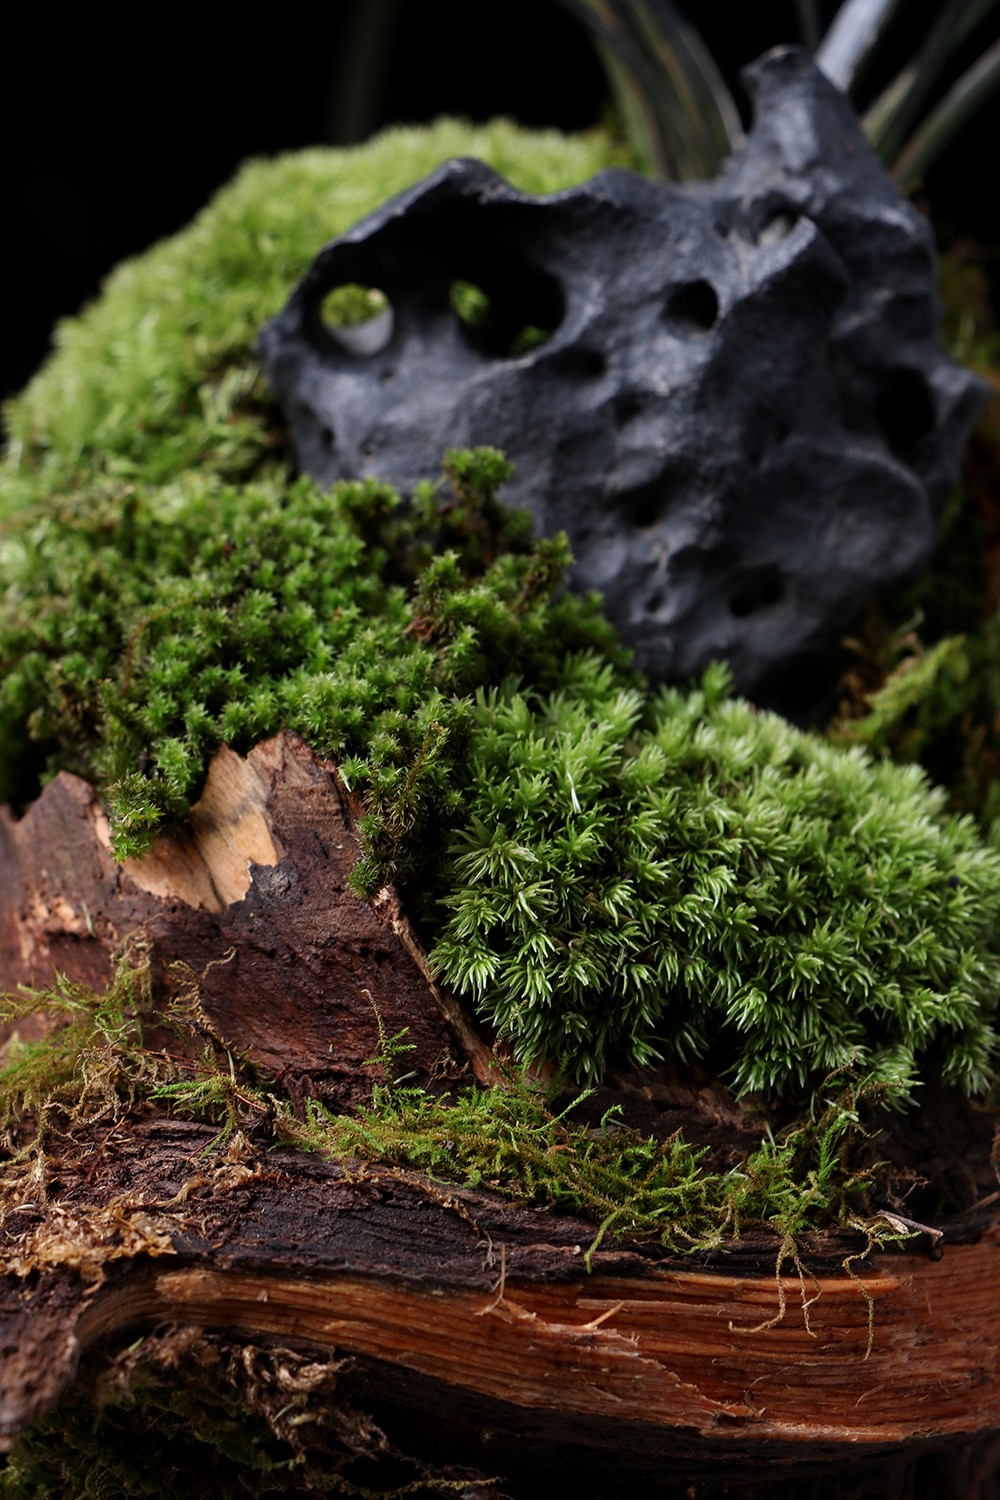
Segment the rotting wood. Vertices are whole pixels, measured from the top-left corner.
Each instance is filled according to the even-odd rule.
[[[736,1455],[776,1444],[808,1461],[818,1448],[882,1450],[918,1437],[925,1442],[1000,1430],[1000,1325],[995,1290],[1000,1264],[1000,1229],[994,1226],[973,1243],[948,1245],[941,1260],[906,1252],[886,1253],[858,1270],[866,1292],[829,1257],[809,1284],[810,1326],[803,1319],[798,1276],[783,1277],[787,1314],[778,1323],[779,1288],[758,1260],[739,1274],[667,1259],[651,1248],[597,1250],[589,1276],[583,1262],[594,1228],[577,1220],[370,1166],[351,1169],[286,1150],[258,1155],[241,1139],[205,1158],[210,1128],[155,1120],[133,1126],[105,1147],[100,1179],[89,1173],[86,1140],[80,1140],[78,1175],[64,1174],[60,1202],[75,1226],[100,1223],[115,1256],[70,1270],[46,1263],[32,1276],[8,1276],[0,1307],[0,1430],[8,1439],[55,1401],[89,1345],[172,1320],[251,1340],[271,1336],[329,1353],[359,1355],[433,1379],[468,1399],[606,1424],[624,1415],[645,1429],[649,1451],[665,1455],[701,1436]],[[877,1335],[868,1355],[869,1305],[871,1297]],[[50,1203],[44,1220],[57,1233]]]
[[[18,822],[0,808],[0,989],[50,983],[56,970],[97,988],[108,982],[115,948],[129,933],[145,932],[160,985],[197,977],[201,1008],[222,1040],[267,1070],[305,1082],[313,1094],[343,1104],[366,1099],[370,1085],[362,1066],[379,1048],[378,1012],[390,1034],[407,1028],[408,1066],[419,1080],[459,1075],[469,1059],[484,1078],[491,1064],[488,1050],[456,1006],[442,994],[414,955],[416,948],[395,894],[387,890],[373,907],[353,895],[346,882],[360,850],[347,798],[332,766],[319,760],[298,737],[284,733],[257,746],[245,759],[224,748],[213,760],[204,792],[182,831],[161,838],[148,854],[119,868],[111,855],[107,821],[92,790],[77,777],[60,772]]]
[[[843,1269],[861,1242],[831,1235],[802,1247],[811,1307],[805,1324],[799,1275],[774,1280],[775,1241],[743,1240],[707,1265],[607,1240],[584,1269],[595,1226],[373,1165],[347,1167],[288,1150],[260,1154],[245,1141],[203,1157],[211,1129],[155,1116],[75,1134],[56,1189],[26,1200],[4,1225],[6,1278],[0,1299],[0,1429],[7,1441],[56,1401],[88,1349],[170,1320],[244,1339],[270,1337],[360,1361],[377,1391],[407,1410],[426,1395],[515,1440],[528,1419],[544,1452],[605,1453],[607,1461],[730,1474],[763,1464],[793,1471],[987,1439],[1000,1431],[1000,1236],[988,1196],[934,1261],[924,1245]],[[406,1060],[420,1082],[493,1077],[493,1054],[460,1006],[435,985],[417,938],[391,890],[369,908],[345,883],[358,849],[351,807],[334,769],[286,733],[243,757],[220,751],[188,827],[121,869],[110,856],[107,824],[89,787],[62,773],[19,821],[0,809],[0,987],[46,983],[57,969],[98,988],[111,976],[114,947],[132,932],[146,934],[160,990],[198,978],[201,1009],[216,1034],[297,1089],[345,1106],[368,1099],[371,1081],[361,1065],[379,1049],[379,1022],[414,1045]],[[650,1074],[617,1080],[617,1095],[638,1125],[655,1116],[670,1131],[696,1115],[706,1138],[737,1138],[740,1113],[703,1079],[679,1088]],[[981,1197],[990,1122],[962,1115],[961,1167]],[[868,1354],[870,1308],[876,1336]]]

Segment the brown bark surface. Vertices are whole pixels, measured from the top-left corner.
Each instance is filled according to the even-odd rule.
[[[0,1431],[9,1436],[51,1405],[93,1342],[172,1320],[255,1339],[270,1335],[331,1352],[355,1354],[428,1377],[479,1406],[556,1414],[600,1448],[617,1448],[623,1418],[636,1430],[628,1445],[648,1456],[690,1455],[703,1442],[736,1462],[783,1451],[786,1463],[864,1446],[874,1453],[909,1442],[1000,1430],[1000,1350],[996,1301],[1000,1232],[995,1225],[971,1243],[947,1245],[942,1258],[891,1252],[845,1273],[842,1260],[856,1248],[850,1241],[805,1247],[811,1276],[774,1276],[773,1245],[749,1243],[724,1267],[667,1260],[651,1246],[598,1248],[585,1270],[593,1225],[372,1165],[346,1166],[290,1150],[258,1154],[242,1136],[206,1156],[214,1131],[196,1124],[156,1119],[80,1134],[73,1167],[63,1166],[57,1205],[39,1206],[8,1251],[8,1278],[0,1316]]]
[[[418,1441],[489,1469],[501,1452],[517,1494],[574,1464],[579,1494],[600,1494],[643,1476],[665,1494],[763,1493],[774,1471],[808,1477],[812,1493],[878,1494],[916,1495],[935,1464],[936,1482],[982,1500],[994,1494],[1000,1413],[1000,1233],[989,1203],[946,1232],[941,1242],[857,1259],[862,1239],[830,1236],[800,1247],[807,1274],[775,1275],[776,1241],[745,1239],[711,1261],[668,1257],[656,1246],[605,1241],[587,1263],[594,1225],[380,1166],[336,1163],[293,1150],[266,1151],[242,1135],[214,1149],[212,1129],[150,1113],[75,1129],[61,1144],[57,1179],[29,1184],[6,1220],[0,1315],[0,1435],[8,1441],[54,1404],[89,1349],[170,1322],[352,1358],[359,1390]],[[379,1049],[378,1011],[389,1033],[408,1028],[408,1064],[423,1082],[490,1076],[490,1050],[452,1000],[435,987],[393,895],[367,907],[345,885],[358,848],[350,808],[333,770],[286,734],[241,757],[221,751],[188,829],[122,869],[113,864],[100,806],[83,782],[61,774],[19,822],[0,811],[0,987],[44,983],[56,968],[96,986],[110,977],[114,945],[142,930],[163,988],[185,973],[199,976],[203,1010],[215,1032],[292,1087],[349,1106],[370,1096],[363,1063]],[[691,1084],[686,1096],[627,1079],[621,1096],[673,1123],[684,1105],[707,1139],[739,1136],[720,1095]],[[991,1122],[969,1118],[969,1201],[981,1193]]]
[[[112,858],[107,820],[91,787],[68,773],[59,773],[19,822],[0,808],[0,988],[45,985],[57,970],[95,987],[108,983],[114,952],[124,938],[141,930],[150,942],[154,969],[164,978],[196,977],[203,1011],[221,1038],[285,1081],[343,1105],[369,1096],[371,1083],[361,1064],[379,1050],[378,1012],[390,1035],[408,1027],[408,1064],[422,1080],[457,1075],[470,1059],[480,1073],[488,1066],[488,1053],[459,1012],[431,982],[398,902],[388,889],[373,907],[354,896],[345,881],[360,852],[345,795],[332,767],[320,762],[297,737],[284,733],[258,746],[244,759],[224,748],[213,761],[205,789],[183,832],[163,837],[146,856],[119,867]]]

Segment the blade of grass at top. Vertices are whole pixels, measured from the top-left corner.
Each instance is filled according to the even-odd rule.
[[[831,81],[845,93],[851,89],[900,0],[844,0],[815,55],[817,64]]]
[[[630,0],[636,19],[650,52],[658,61],[666,78],[672,79],[677,105],[667,110],[667,123],[675,131],[677,160],[681,163],[688,132],[688,120],[692,115],[701,122],[701,160],[692,159],[685,166],[684,176],[705,177],[717,172],[722,162],[744,138],[737,107],[710,53],[698,33],[667,0]]]
[[[611,14],[601,0],[562,0],[562,4],[591,32],[593,41],[612,88],[627,139],[637,168],[646,175],[663,178],[671,177],[666,153],[657,124],[653,102],[657,92],[656,78],[635,46],[618,16]]]
[[[904,192],[914,187],[957,132],[1000,83],[1000,41],[983,54],[971,68],[959,78],[915,134],[892,166],[893,173]]]
[[[743,137],[737,107],[715,64],[697,33],[682,19],[669,0],[561,0],[564,5],[591,30],[613,86],[631,142],[643,169],[663,178],[681,180],[711,177]]]
[[[892,163],[900,155],[943,68],[955,51],[996,6],[998,0],[949,0],[942,10],[921,48],[869,108],[863,118],[863,125],[871,142],[887,162]]]
[[[803,46],[810,52],[814,54],[819,44],[822,31],[818,6],[815,0],[796,0],[796,8],[798,19],[799,31]]]

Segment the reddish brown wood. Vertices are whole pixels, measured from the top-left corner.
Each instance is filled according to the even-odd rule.
[[[8,1239],[6,1290],[0,1302],[0,1431],[9,1438],[54,1402],[88,1346],[173,1320],[253,1341],[270,1335],[319,1352],[358,1355],[385,1368],[389,1391],[406,1371],[447,1392],[450,1411],[466,1406],[503,1427],[527,1412],[573,1434],[577,1450],[617,1451],[621,1464],[719,1463],[728,1468],[768,1461],[795,1473],[821,1461],[875,1459],[910,1445],[932,1448],[1000,1431],[1000,1231],[995,1225],[972,1243],[947,1245],[940,1261],[915,1253],[888,1253],[855,1269],[873,1304],[874,1336],[869,1353],[869,1305],[861,1286],[839,1264],[849,1244],[815,1247],[806,1323],[799,1278],[761,1270],[773,1247],[743,1246],[744,1264],[697,1266],[640,1246],[600,1248],[584,1269],[594,1226],[372,1166],[349,1168],[292,1151],[257,1153],[244,1138],[205,1156],[209,1128],[159,1120],[79,1137],[76,1168],[63,1172],[59,1205],[38,1203],[37,1218]]]

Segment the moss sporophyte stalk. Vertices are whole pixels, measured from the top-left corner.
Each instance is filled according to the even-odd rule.
[[[982,1094],[995,1078],[1000,939],[1000,859],[977,823],[948,809],[963,768],[942,766],[940,791],[918,765],[893,762],[916,676],[877,703],[867,730],[837,728],[844,747],[730,697],[722,665],[687,689],[652,690],[632,669],[594,599],[564,590],[570,556],[563,537],[540,539],[502,505],[506,460],[493,450],[447,454],[443,481],[430,480],[404,501],[377,480],[339,485],[327,494],[292,473],[280,423],[254,368],[252,341],[320,242],[448,155],[478,153],[524,188],[542,192],[587,175],[610,158],[606,145],[440,125],[346,153],[316,153],[249,168],[188,231],[115,273],[99,303],[63,330],[52,362],[10,410],[11,446],[0,477],[0,797],[21,806],[61,767],[87,776],[107,803],[119,858],[138,853],[193,804],[219,743],[243,750],[285,726],[330,758],[363,808],[363,856],[351,879],[364,898],[393,882],[422,924],[438,974],[511,1046],[516,1064],[543,1063],[581,1085],[597,1083],[613,1065],[701,1061],[741,1092],[781,1098],[801,1112],[831,1074],[912,1102],[927,1078]],[[655,1195],[621,1217],[563,1185],[550,1191],[604,1222],[721,1224],[693,1145],[628,1141],[609,1129],[624,1174]],[[420,1164],[444,1171],[428,1141],[427,1100],[381,1098],[376,1115],[322,1128],[340,1148],[394,1155],[393,1110],[418,1121]],[[809,1212],[840,1223],[858,1184],[835,1151],[810,1164],[784,1141],[773,1149],[818,1189]],[[510,1090],[511,1127],[530,1163],[532,1133],[569,1129],[531,1095]],[[946,692],[958,648],[927,642],[922,681],[938,685],[940,715],[969,706]],[[495,1146],[480,1131],[455,1171],[503,1183]],[[778,1200],[766,1147],[749,1176]],[[155,1085],[170,1108],[192,1103],[176,1078]],[[21,1090],[32,1052],[17,1060],[7,1087]],[[940,640],[958,634],[941,611]]]

